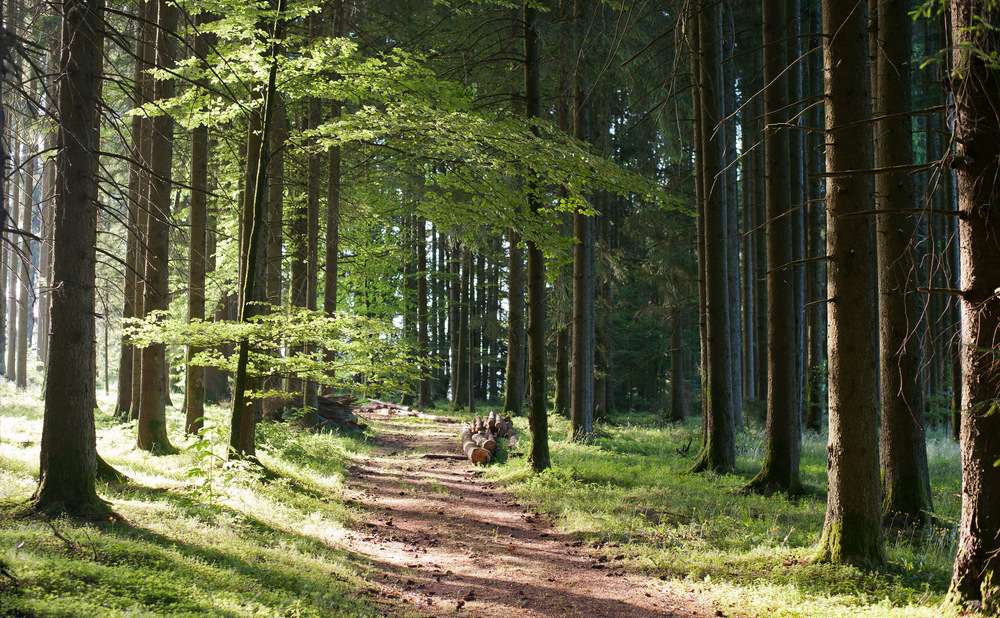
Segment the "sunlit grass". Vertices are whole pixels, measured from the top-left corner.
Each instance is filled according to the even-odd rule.
[[[7,384],[0,385],[0,489],[5,507],[0,515],[0,559],[21,582],[0,581],[0,614],[37,616],[373,616],[387,613],[369,593],[361,571],[367,567],[341,548],[347,526],[360,517],[344,498],[347,458],[370,448],[360,440],[326,434],[309,435],[288,426],[260,424],[260,467],[222,464],[224,431],[214,434],[214,457],[189,448],[197,439],[181,435],[182,419],[176,410],[170,409],[170,439],[180,452],[160,458],[135,449],[135,424],[121,425],[109,417],[114,402],[102,399],[97,419],[99,454],[132,480],[121,487],[103,486],[100,491],[119,517],[86,524],[63,519],[53,522],[58,537],[48,523],[23,508],[36,486],[42,411],[37,392],[17,393]],[[208,411],[208,423],[224,429],[227,411],[217,407]]]
[[[260,467],[221,465],[227,410],[211,408],[208,420],[214,455],[190,448],[197,439],[182,436],[180,414],[171,410],[170,439],[180,452],[157,458],[134,448],[136,427],[111,420],[112,401],[102,399],[97,420],[100,455],[133,480],[124,486],[100,488],[121,519],[83,524],[62,520],[54,523],[63,540],[43,521],[9,506],[27,500],[36,487],[41,414],[38,392],[20,393],[0,384],[0,493],[8,506],[0,520],[0,558],[22,582],[19,588],[0,578],[0,613],[54,616],[255,616],[398,615],[399,609],[366,608],[373,600],[364,579],[365,561],[340,550],[347,527],[363,516],[351,506],[345,483],[349,459],[371,451],[366,441],[327,434],[307,435],[287,425],[259,425]],[[757,470],[765,447],[762,430],[740,430],[736,475],[685,474],[698,450],[699,423],[672,426],[649,414],[616,417],[613,424],[602,424],[586,443],[565,443],[568,427],[563,419],[551,419],[553,469],[541,475],[529,474],[523,455],[489,468],[486,475],[511,487],[523,503],[550,514],[562,529],[623,560],[630,568],[660,579],[665,587],[711,600],[723,613],[756,616],[938,616],[955,550],[960,488],[958,449],[944,431],[933,431],[927,441],[936,514],[931,528],[891,527],[886,533],[890,566],[874,574],[843,566],[811,564],[812,548],[823,526],[826,486],[825,435],[803,436],[801,475],[807,493],[798,497],[744,495],[740,490]],[[517,419],[521,455],[529,448],[526,420]],[[443,409],[433,413],[467,420],[471,414]],[[415,428],[434,429],[426,420],[410,419]]]
[[[489,468],[489,477],[510,487],[524,503],[551,515],[563,530],[578,534],[597,548],[624,557],[632,567],[664,580],[665,584],[680,591],[695,591],[727,613],[755,616],[938,616],[950,576],[957,534],[951,523],[958,518],[960,476],[957,447],[943,430],[932,431],[928,446],[937,524],[929,529],[887,530],[886,539],[890,565],[880,572],[865,572],[846,566],[812,564],[812,546],[819,538],[825,518],[826,466],[826,435],[807,434],[803,437],[801,471],[805,494],[798,497],[747,495],[740,490],[759,469],[765,446],[761,429],[741,429],[738,438],[736,475],[686,474],[698,450],[701,423],[694,419],[683,425],[668,425],[649,415],[614,418],[614,424],[602,424],[586,443],[567,443],[559,439],[569,432],[565,420],[550,417],[553,469],[539,475],[529,473],[524,458],[515,458],[507,466]],[[518,428],[526,430],[526,420],[518,419]]]

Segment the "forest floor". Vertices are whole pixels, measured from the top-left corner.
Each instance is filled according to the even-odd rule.
[[[347,547],[371,561],[367,578],[374,584],[373,594],[403,602],[420,615],[595,616],[726,616],[692,592],[683,597],[665,589],[660,580],[627,570],[620,560],[554,528],[548,520],[517,501],[514,497],[481,478],[482,472],[461,456],[458,440],[459,425],[399,423],[377,414],[372,420],[382,420],[372,453],[350,467],[347,497],[367,515],[366,521],[348,534]]]

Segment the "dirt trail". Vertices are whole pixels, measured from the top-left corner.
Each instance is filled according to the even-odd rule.
[[[396,599],[421,615],[597,617],[602,616],[672,616],[683,617],[724,615],[696,597],[677,597],[665,591],[660,581],[626,571],[614,555],[609,557],[560,533],[504,492],[487,484],[468,460],[442,457],[458,454],[458,426],[447,424],[428,428],[387,421],[370,457],[351,468],[350,498],[369,514],[363,527],[350,533],[347,542],[353,551],[370,559],[371,571],[366,576],[373,585],[372,594]]]

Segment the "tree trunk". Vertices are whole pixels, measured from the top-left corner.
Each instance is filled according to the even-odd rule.
[[[806,429],[817,432],[821,430],[825,406],[824,389],[825,385],[826,339],[826,287],[825,264],[820,258],[824,256],[826,249],[824,239],[825,217],[824,206],[820,201],[823,197],[823,180],[815,176],[823,172],[822,133],[813,132],[808,136],[807,163],[810,176],[814,176],[808,183],[808,216],[807,231],[808,257],[814,260],[807,265],[807,308],[808,352],[803,423]],[[810,95],[821,95],[823,88],[822,57],[814,52],[809,55],[808,63]],[[821,107],[815,106],[808,111],[808,127],[819,128],[823,125]],[[810,33],[819,33],[821,29],[821,12],[813,8],[810,12]],[[821,47],[820,36],[810,36],[809,43],[811,51]]]
[[[459,401],[457,393],[459,386],[458,378],[460,374],[459,370],[461,307],[461,250],[456,241],[452,240],[452,248],[448,254],[448,305],[449,382],[449,389],[453,404]]]
[[[27,364],[31,325],[30,320],[32,304],[29,297],[33,294],[31,284],[31,257],[32,253],[28,236],[21,235],[18,245],[21,253],[19,283],[19,294],[17,310],[17,330],[16,379],[15,384],[17,389],[24,391],[27,387]],[[22,186],[23,192],[20,227],[26,234],[31,232],[31,224],[34,207],[34,153],[26,152],[26,157],[33,157],[26,162]]]
[[[9,137],[7,111],[9,103],[3,100],[3,93],[0,93],[0,208],[7,217],[8,191],[12,190],[12,184],[9,180],[8,162],[13,141]],[[6,327],[7,295],[7,283],[3,273],[7,272],[8,265],[7,254],[5,247],[8,236],[0,226],[0,373],[6,373],[5,353],[7,344]],[[9,68],[7,62],[0,62],[0,83],[7,83]],[[8,58],[9,51],[7,41],[0,38],[0,58]],[[4,5],[0,4],[0,22],[3,22]],[[50,66],[56,66],[53,61]]]
[[[594,312],[595,291],[594,270],[594,225],[592,217],[578,210],[573,216],[573,233],[576,240],[573,253],[573,321],[570,414],[570,442],[593,431],[594,396],[594,351],[595,335]],[[587,141],[589,137],[589,105],[587,101],[589,93],[585,87],[582,62],[577,62],[574,74],[573,101],[573,131],[577,140]],[[578,35],[577,49],[582,55],[585,42],[582,38],[585,9],[585,0],[573,0],[573,17]]]
[[[420,409],[426,409],[433,405],[430,389],[430,374],[429,357],[430,353],[429,330],[427,264],[426,221],[424,217],[416,217],[415,240],[417,248],[418,270],[417,275],[417,329],[418,349],[421,361],[417,404]]]
[[[766,233],[757,232],[754,239],[754,262],[756,270],[753,278],[757,303],[755,329],[755,338],[758,343],[755,357],[757,383],[755,389],[759,396],[766,397],[769,377],[768,369],[767,328],[768,303],[767,296],[767,248]],[[764,177],[765,161],[764,149],[757,148],[749,154],[754,158],[754,167],[757,171],[756,180],[754,184],[754,200],[755,216],[759,226],[766,222],[766,181]],[[763,135],[763,98],[758,96],[752,104],[752,117],[761,119],[755,123],[759,128],[756,134]]]
[[[137,316],[136,305],[136,290],[138,283],[137,270],[139,266],[138,257],[139,250],[138,219],[140,212],[140,178],[142,173],[140,169],[140,151],[142,118],[135,114],[130,121],[130,148],[129,177],[127,193],[128,201],[128,224],[126,232],[126,253],[125,260],[122,319],[129,319]],[[136,411],[133,406],[133,386],[133,379],[140,380],[139,376],[133,374],[134,358],[137,354],[134,347],[127,343],[123,334],[120,345],[120,350],[115,418],[123,422],[133,417]],[[132,103],[134,108],[141,105],[140,83],[143,64],[142,59],[145,42],[141,33],[143,29],[141,20],[145,20],[145,2],[139,1],[137,5],[136,29],[138,33],[136,40],[135,84]]]
[[[706,429],[703,449],[692,467],[692,471],[730,472],[735,464],[735,431],[732,388],[732,349],[730,345],[726,243],[727,220],[726,205],[720,183],[724,183],[722,168],[724,139],[713,129],[720,120],[717,85],[721,83],[720,50],[721,7],[716,4],[705,4],[697,14],[700,58],[699,66],[701,113],[701,138],[703,145],[704,221],[705,249],[705,304],[708,363],[707,389],[703,394],[706,404]]]
[[[51,342],[58,353],[53,355],[47,367],[44,416],[40,449],[39,484],[34,498],[35,508],[42,511],[65,511],[82,514],[103,511],[108,507],[97,497],[95,481],[98,467],[94,413],[96,404],[95,381],[95,292],[97,187],[99,146],[94,129],[99,123],[98,91],[102,70],[104,21],[102,0],[66,0],[62,5],[62,31],[60,73],[63,77],[58,98],[60,124],[57,157],[57,182],[53,239],[53,275],[57,290],[52,293],[51,319],[52,325]]]
[[[330,146],[328,150],[326,229],[324,263],[325,261],[323,307],[324,313],[328,316],[335,315],[338,307],[339,245],[340,202],[342,177],[341,170],[341,146]],[[331,35],[336,38],[343,36],[344,29],[343,6],[342,0],[334,0],[331,21]],[[334,375],[333,364],[336,358],[336,351],[326,350],[324,356],[330,377]],[[333,100],[330,104],[331,121],[341,117],[341,103]]]
[[[258,272],[262,229],[264,225],[266,192],[270,153],[268,148],[276,98],[276,82],[279,42],[283,35],[285,0],[272,0],[270,7],[276,12],[269,53],[269,74],[259,115],[260,137],[256,140],[257,156],[248,156],[241,226],[241,276],[238,303],[238,322],[244,322],[253,314],[252,304],[258,297]],[[229,460],[255,459],[256,426],[258,405],[247,397],[247,392],[253,386],[247,375],[249,341],[245,339],[238,343],[237,369],[234,376],[229,445]]]
[[[555,389],[553,407],[554,414],[569,419],[570,415],[570,338],[568,325],[563,325],[556,330],[555,349]]]
[[[788,83],[784,75],[787,58],[785,35],[787,17],[785,0],[766,0],[763,4],[763,77],[766,84],[764,93],[766,214],[767,262],[766,266],[768,311],[767,320],[768,373],[766,439],[764,460],[760,471],[746,488],[767,494],[777,491],[797,494],[801,489],[799,474],[799,398],[797,354],[797,334],[796,271],[791,264],[793,257],[793,219],[790,215],[791,197],[787,174],[790,167],[789,136],[784,126],[788,121]]]
[[[876,207],[880,212],[877,219],[881,393],[881,448],[883,489],[882,511],[884,521],[896,525],[929,524],[932,507],[925,440],[923,386],[922,381],[923,297],[917,290],[919,270],[915,254],[916,218],[903,212],[913,208],[912,183],[908,173],[883,173],[875,176]],[[879,169],[910,166],[913,162],[912,131],[907,113],[910,109],[910,2],[903,0],[886,0],[878,6],[876,117],[875,166]]]
[[[273,114],[270,147],[271,154],[269,173],[267,208],[265,278],[265,297],[267,304],[277,308],[282,304],[282,285],[284,184],[284,155],[288,132],[286,109],[283,97],[277,95],[274,103],[275,107]]]
[[[948,601],[963,610],[995,615],[1000,607],[997,584],[1000,567],[1000,468],[995,464],[1000,458],[1000,416],[997,412],[997,394],[1000,390],[1000,366],[996,362],[1000,324],[1000,245],[995,226],[1000,210],[1000,186],[993,181],[1000,173],[1000,123],[995,106],[1000,97],[1000,70],[995,59],[1000,50],[997,33],[986,24],[997,24],[1000,13],[995,3],[984,0],[954,0],[950,5],[953,69],[950,82],[954,100],[955,165],[958,189],[962,304],[962,326],[961,347],[963,376],[961,438],[963,482],[959,544]]]
[[[731,405],[735,426],[743,426],[743,373],[741,363],[743,356],[743,345],[741,321],[742,304],[740,294],[740,265],[739,248],[740,244],[738,182],[736,151],[736,88],[724,87],[720,98],[724,131],[723,172],[725,185],[726,219],[726,269],[729,317],[728,321],[731,352],[731,377],[730,381]],[[734,61],[736,55],[733,10],[733,0],[724,0],[721,11],[721,35],[724,46],[721,50],[722,78],[721,84],[736,84]]]
[[[854,171],[872,168],[872,139],[866,58],[867,40],[864,12],[854,4],[823,0],[824,64],[826,79],[826,137],[828,226],[828,283],[829,381],[828,498],[824,530],[818,546],[817,559],[863,566],[879,566],[886,560],[881,523],[877,409],[877,364],[875,242],[874,220],[867,216],[850,216],[858,212],[872,210],[873,181],[870,174],[850,174]]]
[[[464,273],[464,289],[463,307],[465,311],[465,318],[461,321],[466,333],[464,339],[467,343],[467,372],[466,376],[467,386],[468,408],[469,413],[475,413],[476,377],[476,345],[477,341],[474,316],[476,307],[475,303],[476,289],[474,272],[474,264],[475,260],[473,252],[467,247],[464,254],[465,260],[463,269]]]
[[[570,414],[570,442],[593,432],[594,399],[594,344],[595,340],[594,301],[593,218],[578,212],[574,214],[574,233],[577,243],[574,248],[573,285],[573,321]]]
[[[9,297],[6,316],[6,344],[5,379],[16,382],[17,319],[17,310],[18,306],[17,297],[18,283],[17,279],[19,258],[16,249],[18,236],[12,232],[9,236],[9,249],[5,247],[1,250],[8,255],[6,267],[6,271],[0,273],[0,277],[7,277],[7,292]],[[16,139],[12,138],[14,171],[12,175],[14,181],[10,183],[9,194],[9,201],[11,205],[9,212],[13,228],[17,228],[17,223],[20,219],[21,205],[20,175],[19,170],[21,166],[21,148]]]
[[[141,116],[138,128],[138,142],[133,144],[133,156],[136,157],[138,178],[136,189],[137,208],[136,231],[136,245],[134,299],[133,307],[137,318],[145,318],[148,311],[145,306],[144,276],[148,250],[147,243],[150,207],[149,202],[149,187],[150,179],[149,168],[151,164],[153,123],[151,118]],[[153,66],[155,59],[157,0],[146,0],[145,6],[137,17],[137,55],[135,71],[137,104],[141,105],[153,101],[153,80],[149,69]],[[132,389],[129,419],[137,419],[143,397],[142,378],[142,350],[132,348]]]
[[[520,246],[520,235],[513,228],[508,231],[509,244],[508,265],[508,328],[504,412],[517,416],[521,416],[524,394],[523,369],[524,299],[524,265]]]
[[[742,316],[743,336],[742,364],[743,370],[743,395],[745,399],[752,400],[758,399],[756,379],[756,349],[759,344],[756,339],[756,324],[759,302],[756,296],[755,278],[757,274],[754,249],[758,226],[762,223],[756,220],[756,208],[753,202],[755,186],[758,181],[754,155],[748,144],[744,144],[741,156],[741,170],[744,227],[749,231],[745,234],[742,246],[743,258],[742,303],[744,308]],[[744,136],[754,135],[753,126],[749,113],[744,115],[741,128]]]
[[[173,132],[173,120],[168,114],[154,117],[152,124],[150,171],[147,202],[149,206],[146,247],[144,298],[143,306],[146,313],[168,310],[169,301],[169,251],[171,175]],[[174,451],[167,438],[165,405],[167,394],[165,344],[159,343],[144,347],[141,352],[141,379],[142,397],[139,403],[137,448],[159,454],[165,454]],[[157,0],[157,30],[155,50],[155,66],[167,69],[172,66],[172,36],[177,21],[176,8],[167,0]],[[174,94],[174,80],[157,77],[153,84],[153,99],[160,100],[172,98]]]
[[[528,239],[526,243],[527,259],[527,324],[529,387],[529,429],[531,436],[531,445],[528,458],[532,470],[540,472],[550,467],[545,376],[545,266],[542,252],[533,239]],[[539,57],[538,53],[536,25],[537,10],[531,2],[523,4],[524,42],[525,116],[529,121],[540,114]],[[527,186],[529,208],[532,214],[536,214],[541,205],[541,200],[535,193],[535,187],[531,179],[533,170],[527,170],[528,179]]]
[[[786,10],[787,22],[782,36],[786,38],[785,51],[786,56],[788,101],[792,108],[785,114],[794,127],[788,130],[789,165],[787,173],[790,178],[789,197],[791,240],[791,259],[797,263],[791,266],[792,290],[792,308],[794,320],[794,358],[795,380],[793,419],[798,440],[801,436],[802,408],[805,378],[807,322],[804,308],[806,293],[806,268],[801,262],[805,256],[805,226],[806,170],[805,133],[795,127],[802,126],[803,72],[803,63],[798,60],[801,53],[800,35],[803,30],[801,26],[801,0],[786,0]]]
[[[201,125],[191,130],[189,222],[188,281],[188,321],[203,320],[205,316],[205,291],[207,235],[208,144],[208,126]],[[185,410],[185,433],[196,436],[203,425],[204,409],[203,367],[192,365],[193,358],[199,349],[189,344],[186,351]],[[194,53],[202,64],[208,53],[208,45],[205,34],[197,31],[194,42]],[[196,27],[203,25],[203,15],[199,14],[195,19]],[[205,87],[208,83],[203,79],[198,82],[197,87]]]
[[[467,245],[456,249],[457,256],[460,267],[457,286],[459,302],[458,325],[458,344],[453,371],[455,386],[453,405],[453,409],[458,410],[463,408],[469,401],[472,395],[470,374],[471,366],[470,359],[471,355],[470,318],[470,288],[472,281],[471,272],[471,250]]]
[[[673,422],[683,422],[687,415],[687,411],[684,384],[684,370],[682,340],[683,314],[681,308],[674,308],[672,312],[671,329],[671,349],[670,353],[671,363],[671,405],[669,419]]]
[[[55,189],[55,161],[49,158],[43,165],[41,219],[40,270],[44,283],[39,285],[38,350],[38,357],[44,366],[48,361],[49,342],[48,338],[50,321],[49,316],[49,290],[52,286],[52,280],[51,264],[52,250],[53,208]],[[45,150],[54,151],[57,144],[57,135],[55,131],[49,131],[45,139]],[[57,61],[53,60],[50,66],[55,66]],[[4,348],[0,343],[0,352]],[[55,87],[53,82],[49,87]]]
[[[319,258],[318,243],[319,239],[320,177],[322,167],[321,154],[318,150],[311,150],[308,154],[306,245],[306,290],[305,307],[311,311],[318,311],[318,293],[319,279],[318,274]],[[314,380],[304,380],[302,405],[304,412],[302,423],[308,426],[314,426],[318,421],[318,383]],[[321,102],[317,97],[309,97],[307,105],[307,122],[309,127],[315,129],[322,123]],[[316,41],[322,37],[323,25],[322,12],[313,12],[309,17],[310,40]],[[306,356],[312,356],[314,352],[313,345],[305,345],[302,351]]]

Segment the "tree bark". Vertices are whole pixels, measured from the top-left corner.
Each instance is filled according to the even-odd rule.
[[[673,422],[683,422],[687,415],[687,410],[684,383],[684,355],[682,346],[683,314],[680,308],[674,308],[672,312],[671,327],[671,349],[670,353],[671,363],[671,403],[669,419]]]
[[[720,98],[722,125],[724,132],[724,144],[722,172],[724,176],[726,212],[726,269],[729,316],[728,320],[731,355],[731,372],[730,387],[734,424],[738,427],[743,426],[743,370],[741,364],[743,357],[743,342],[741,324],[741,314],[744,305],[741,300],[739,243],[740,239],[739,220],[740,216],[736,148],[736,88],[724,87]],[[722,65],[720,84],[735,84],[735,41],[733,7],[733,0],[724,0],[720,12],[721,22],[719,26],[722,42],[720,61]]]
[[[97,189],[99,144],[94,129],[99,123],[98,89],[102,71],[103,31],[103,3],[99,0],[66,0],[62,5],[62,30],[60,72],[63,77],[58,100],[60,122],[57,157],[57,181],[53,238],[53,272],[56,289],[51,296],[52,344],[59,353],[53,355],[47,367],[43,424],[40,451],[39,484],[34,498],[35,508],[44,511],[65,511],[81,514],[107,510],[95,491],[98,462],[94,413],[96,404],[95,381],[95,297]]]
[[[513,228],[508,231],[509,246],[508,261],[508,308],[507,351],[504,412],[520,417],[522,411],[524,394],[523,367],[524,303],[524,262],[519,244],[521,240],[517,231]]]
[[[573,320],[570,413],[570,442],[591,433],[593,429],[594,399],[594,353],[595,335],[594,312],[595,291],[594,270],[594,218],[578,210],[573,216],[573,232],[575,240],[573,266]],[[573,94],[573,132],[576,139],[586,142],[589,138],[589,106],[583,71],[582,60],[575,64]],[[573,17],[579,38],[576,42],[578,54],[583,57],[584,41],[582,37],[585,8],[585,0],[573,0]]]
[[[17,320],[17,297],[18,283],[17,279],[19,256],[15,250],[18,236],[12,232],[8,234],[9,242],[9,248],[5,247],[1,250],[7,255],[6,271],[0,273],[0,277],[5,277],[7,281],[7,292],[9,297],[6,315],[6,341],[7,345],[4,377],[9,381],[16,381]],[[20,219],[21,205],[20,174],[15,171],[9,189],[10,214],[11,227],[17,227],[17,223]],[[21,165],[21,148],[16,139],[12,136],[12,155],[14,170],[19,170]]]
[[[814,259],[807,267],[807,304],[808,352],[803,423],[806,429],[817,432],[821,430],[825,406],[826,318],[826,285],[825,264],[820,258],[824,256],[826,251],[824,239],[825,217],[824,206],[820,201],[824,196],[822,180],[818,177],[810,180],[807,184],[809,201],[807,231],[808,257]],[[822,57],[814,51],[822,46],[819,36],[810,36],[809,43],[811,52],[808,62],[810,95],[821,95],[823,90]],[[813,132],[808,136],[807,165],[810,176],[818,176],[823,170],[822,133]],[[808,127],[819,129],[822,125],[822,109],[815,105],[808,113]],[[819,33],[821,29],[821,11],[811,9],[809,32]]]
[[[800,22],[801,0],[786,0],[786,22],[782,35],[785,41],[787,91],[790,108],[784,112],[792,126],[787,131],[789,166],[786,173],[789,178],[789,211],[791,242],[791,258],[794,263],[790,268],[792,288],[792,316],[794,320],[794,368],[795,372],[794,405],[793,411],[797,441],[801,436],[801,417],[805,378],[807,324],[805,312],[806,280],[805,265],[801,263],[805,256],[805,209],[806,181],[804,132],[796,128],[802,125],[801,115],[803,90],[802,79],[802,62],[797,61],[801,53],[800,35],[802,31]]]
[[[19,294],[17,309],[17,331],[16,378],[15,385],[18,390],[27,389],[27,364],[31,325],[29,319],[32,313],[31,258],[32,252],[28,236],[22,235],[19,240],[20,257]],[[20,229],[27,233],[31,233],[31,224],[34,207],[34,153],[26,152],[26,157],[32,157],[25,165],[24,177],[22,182],[23,200],[21,211]]]
[[[152,120],[151,152],[147,202],[149,206],[147,231],[143,306],[146,314],[157,311],[167,311],[169,303],[169,248],[173,122],[169,115],[163,113]],[[174,450],[167,437],[165,408],[168,388],[166,377],[166,345],[158,342],[141,350],[141,379],[142,397],[139,403],[137,431],[137,448],[159,454],[169,453]],[[177,21],[176,8],[167,0],[156,0],[156,23],[155,66],[167,69],[172,66],[172,37]],[[153,89],[153,100],[163,100],[174,97],[174,84],[172,78],[154,78]]]
[[[875,176],[876,207],[880,212],[877,219],[881,393],[881,447],[883,492],[882,509],[884,522],[898,525],[929,524],[932,507],[925,440],[923,386],[922,381],[923,297],[918,291],[918,261],[915,254],[916,217],[902,212],[913,208],[912,183],[908,173],[886,173]],[[907,113],[910,109],[910,2],[903,0],[885,0],[878,5],[877,63],[875,167],[879,169],[910,166],[913,162],[912,131]]]
[[[1000,13],[995,3],[984,0],[956,0],[950,3],[953,69],[950,82],[954,100],[954,135],[959,211],[962,306],[961,354],[963,375],[961,433],[962,473],[962,504],[958,551],[947,601],[961,609],[995,615],[1000,608],[997,584],[1000,567],[1000,467],[995,466],[1000,457],[1000,416],[997,412],[997,394],[1000,390],[1000,365],[995,361],[1000,341],[1000,248],[996,223],[1000,211],[1000,186],[994,182],[1000,172],[1000,122],[995,105],[1000,98],[1000,70],[995,59],[1000,50],[1000,37],[988,24],[996,24]]]
[[[318,274],[319,258],[318,243],[319,239],[320,197],[320,177],[322,166],[321,153],[312,149],[308,154],[306,245],[306,290],[305,307],[311,311],[318,311],[318,300],[319,278]],[[304,412],[302,423],[308,426],[315,425],[318,420],[318,393],[319,384],[314,380],[304,380],[302,405]],[[310,128],[316,129],[322,123],[321,101],[315,97],[309,97],[307,105],[307,123]],[[322,37],[323,19],[321,12],[313,12],[309,17],[310,40],[316,41]],[[307,344],[302,351],[306,356],[312,356],[315,351],[313,346]]]
[[[55,185],[55,160],[47,159],[43,165],[41,216],[40,272],[44,282],[39,284],[38,351],[38,357],[44,367],[48,361],[49,342],[48,338],[50,321],[49,312],[49,290],[52,286],[51,260],[52,256],[52,238]],[[55,151],[57,143],[57,135],[55,131],[50,131],[45,137],[45,150]],[[54,88],[56,84],[50,83],[49,87]],[[55,65],[56,61],[52,60],[51,65]]]
[[[270,153],[268,148],[276,98],[276,83],[279,42],[283,36],[285,0],[271,0],[270,6],[276,12],[269,53],[269,69],[268,80],[263,93],[264,98],[259,112],[251,112],[259,115],[260,137],[256,140],[257,154],[248,158],[241,227],[241,275],[238,302],[238,322],[244,322],[253,314],[252,303],[258,299],[258,274],[265,214],[265,200]],[[237,369],[234,376],[229,445],[229,460],[255,459],[256,428],[258,406],[246,396],[252,385],[247,374],[250,341],[243,339],[238,344]]]
[[[792,204],[787,176],[790,165],[789,133],[782,128],[788,121],[788,82],[784,76],[787,58],[785,35],[787,16],[785,0],[766,0],[763,4],[763,51],[765,135],[766,230],[767,238],[767,323],[768,373],[766,438],[765,455],[761,470],[749,484],[747,489],[764,493],[778,491],[793,493],[801,491],[799,476],[799,399],[797,355],[797,314],[795,269],[791,264],[793,257],[793,219],[790,215]]]
[[[699,63],[701,114],[701,138],[703,145],[704,220],[703,224],[705,248],[705,304],[708,363],[707,389],[703,394],[706,404],[706,420],[705,443],[691,470],[729,472],[735,467],[735,431],[732,386],[732,349],[730,343],[726,241],[727,222],[726,205],[721,187],[725,180],[722,171],[724,140],[714,129],[720,120],[717,87],[721,82],[720,5],[702,4],[697,16],[701,59]]]
[[[531,436],[531,445],[529,453],[529,464],[534,472],[540,472],[550,467],[545,379],[545,267],[542,251],[530,237],[526,242],[527,260],[527,324],[529,387],[529,429]],[[530,120],[540,115],[539,63],[536,24],[537,10],[531,2],[523,4],[524,42],[525,117]],[[535,193],[535,186],[531,179],[532,171],[528,170],[527,188],[529,209],[533,215],[537,213],[541,201]]]
[[[829,357],[829,382],[830,422],[828,445],[828,497],[824,530],[818,546],[817,559],[868,567],[883,565],[886,559],[881,523],[877,407],[877,363],[875,243],[874,222],[869,216],[850,216],[859,212],[872,210],[873,181],[870,175],[849,173],[872,168],[872,139],[866,55],[867,41],[864,12],[855,4],[823,0],[824,64],[826,79],[826,154],[829,177],[827,182],[828,238]]]
[[[153,125],[151,118],[140,116],[137,128],[139,137],[133,143],[132,154],[137,175],[136,194],[136,212],[135,272],[133,309],[137,318],[145,318],[147,311],[144,304],[145,267],[148,250],[147,243],[150,207],[149,202],[149,191]],[[152,75],[149,70],[154,64],[155,56],[157,0],[146,0],[137,17],[137,58],[134,73],[136,83],[135,94],[137,106],[151,102],[154,96]],[[143,397],[142,380],[142,351],[133,347],[132,360],[132,381],[131,406],[128,419],[137,419]]]
[[[201,125],[191,130],[189,223],[188,272],[188,321],[203,320],[205,316],[205,280],[206,276],[208,159],[208,126]],[[204,368],[192,364],[193,357],[200,351],[194,346],[189,345],[186,350],[185,409],[185,433],[196,436],[203,425],[204,409]],[[205,33],[195,32],[194,53],[202,64],[208,53],[208,46]],[[195,19],[196,29],[203,25],[203,17],[200,13]],[[195,87],[205,87],[208,83],[202,78]]]
[[[326,224],[324,261],[325,265],[324,278],[323,310],[328,317],[336,314],[338,305],[339,250],[341,194],[342,175],[341,168],[342,151],[339,145],[329,147],[327,155],[327,204],[325,216]],[[343,0],[334,0],[331,21],[331,33],[334,38],[343,36],[344,31]],[[333,366],[336,357],[336,351],[326,350],[324,356],[331,379],[334,373]],[[341,117],[341,102],[333,100],[330,104],[331,121]]]
[[[12,183],[8,181],[9,175],[8,163],[11,152],[12,141],[8,142],[9,137],[7,111],[8,105],[0,92],[0,214],[4,222],[10,214],[7,209],[8,199],[8,191],[12,189]],[[8,343],[6,333],[7,291],[6,279],[3,275],[8,269],[7,251],[4,246],[9,235],[0,228],[0,373],[6,374],[5,352]],[[9,68],[7,62],[0,62],[0,83],[7,83]],[[0,58],[7,58],[9,53],[8,45],[5,39],[0,39]],[[0,4],[0,23],[4,18],[4,5]]]
[[[265,297],[267,304],[276,307],[282,306],[282,285],[284,184],[284,147],[288,134],[288,127],[284,98],[277,94],[273,113],[270,146],[271,155],[269,173],[267,207],[265,281]]]
[[[430,353],[429,330],[427,264],[426,221],[424,217],[416,217],[415,232],[415,241],[417,249],[417,269],[416,278],[417,290],[417,329],[418,349],[421,361],[417,403],[419,408],[425,409],[433,405],[430,389],[430,374],[429,357]]]
[[[453,404],[457,401],[457,392],[459,388],[458,377],[460,373],[459,356],[460,352],[461,294],[461,250],[456,240],[452,240],[447,262],[449,275],[447,284],[448,290],[448,332],[449,362],[448,367],[449,389]]]

